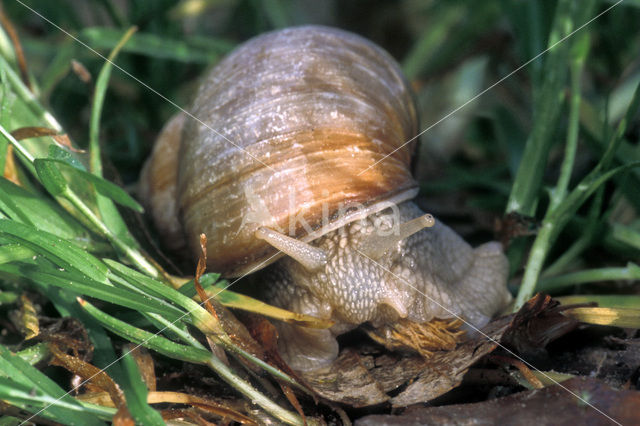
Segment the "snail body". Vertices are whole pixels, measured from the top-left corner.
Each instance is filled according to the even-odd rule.
[[[263,274],[268,300],[290,310],[334,320],[336,324],[331,330],[315,330],[284,324],[279,325],[283,354],[293,368],[310,369],[331,361],[338,354],[335,336],[366,321],[376,328],[404,318],[417,323],[460,316],[475,326],[484,325],[510,298],[506,288],[507,262],[498,243],[489,243],[473,249],[452,230],[422,212],[411,200],[418,192],[409,168],[415,143],[405,143],[417,134],[417,115],[410,90],[395,61],[379,47],[360,37],[337,29],[309,26],[282,30],[256,37],[238,48],[212,70],[201,85],[190,112],[197,120],[179,114],[163,130],[141,177],[141,191],[157,226],[174,248],[186,244],[198,253],[200,233],[207,234],[209,268],[230,277],[241,276],[270,265]]]

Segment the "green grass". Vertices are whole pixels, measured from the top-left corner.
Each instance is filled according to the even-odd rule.
[[[516,309],[538,290],[625,308],[637,303],[640,247],[639,89],[640,3],[627,0],[564,41],[556,43],[615,3],[611,1],[485,1],[481,7],[470,1],[326,2],[311,5],[293,1],[128,1],[125,11],[109,0],[88,0],[79,8],[72,2],[33,1],[26,3],[166,97],[185,107],[201,73],[238,43],[264,31],[290,25],[321,23],[356,31],[384,46],[396,57],[415,86],[423,130],[548,47],[548,52],[423,135],[415,170],[422,189],[419,199],[445,222],[457,225],[474,244],[492,238],[486,218],[498,218],[509,212],[532,217],[538,234],[513,238],[508,251]],[[149,406],[136,364],[123,349],[123,341],[143,345],[163,360],[177,360],[207,366],[238,393],[284,423],[301,423],[293,408],[242,372],[234,371],[201,342],[204,335],[234,357],[249,362],[288,384],[302,388],[294,379],[236,346],[217,319],[192,300],[193,282],[178,290],[154,259],[148,257],[127,219],[142,209],[122,186],[111,183],[115,170],[125,188],[130,189],[157,133],[176,108],[15,2],[2,3],[24,46],[32,91],[21,78],[13,45],[3,29],[0,35],[0,170],[5,169],[7,146],[14,147],[21,187],[0,178],[0,307],[3,316],[19,308],[21,294],[35,300],[50,317],[76,317],[84,326],[94,348],[93,364],[106,370],[122,389],[133,419],[159,424],[158,410]],[[51,404],[40,416],[59,423],[96,424],[110,421],[116,410],[82,402],[67,394],[69,383],[56,379],[36,361],[51,357],[47,344],[32,345],[13,330],[0,338],[0,399],[31,414]],[[16,139],[11,131],[36,126],[66,132],[83,153],[57,145],[51,137]],[[72,58],[84,66],[93,78],[85,84],[71,71]],[[228,291],[219,301],[233,306],[256,303]],[[202,281],[212,290],[225,285],[213,274]]]

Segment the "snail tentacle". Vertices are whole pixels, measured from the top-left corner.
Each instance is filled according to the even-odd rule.
[[[306,270],[311,272],[319,270],[325,266],[327,262],[327,254],[324,250],[290,237],[279,232],[266,227],[260,227],[255,234],[256,238],[264,240],[277,249],[299,262]]]
[[[404,223],[392,228],[392,233],[389,235],[372,234],[366,237],[360,244],[360,251],[366,256],[374,260],[380,260],[386,252],[394,248],[399,243],[414,234],[425,228],[433,227],[435,224],[435,218],[430,214],[424,214],[424,215]]]

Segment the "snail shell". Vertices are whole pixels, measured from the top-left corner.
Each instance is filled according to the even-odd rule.
[[[292,237],[308,242],[340,226],[415,196],[416,184],[410,173],[410,162],[414,144],[401,145],[417,133],[416,110],[408,87],[396,63],[385,51],[359,36],[339,30],[321,27],[299,27],[266,34],[246,42],[215,67],[203,82],[190,112],[202,121],[187,120],[183,130],[187,144],[181,144],[178,162],[176,209],[152,209],[163,229],[177,230],[183,227],[190,247],[197,253],[199,249],[199,233],[205,233],[208,238],[209,267],[228,276],[237,276],[277,259],[276,249],[253,235],[261,225],[283,230]],[[165,157],[155,166],[151,185],[154,194],[167,194],[160,187],[177,174],[168,173],[167,161],[173,159],[175,148],[165,148],[161,138],[155,157]],[[166,140],[176,136],[183,119],[179,119],[162,134]],[[171,232],[168,241],[180,241],[179,232]],[[343,215],[351,206],[359,208],[355,215]],[[388,158],[371,168],[366,168],[390,154]]]
[[[312,330],[280,323],[280,331],[287,345],[282,352],[293,368],[309,369],[330,361],[338,354],[335,336],[366,321],[378,327],[404,318],[419,323],[438,318],[462,317],[477,327],[485,323],[511,298],[506,290],[507,262],[498,243],[489,243],[474,249],[441,222],[427,230],[417,231],[432,224],[410,200],[418,191],[409,169],[414,143],[405,143],[417,134],[417,116],[410,90],[395,61],[380,48],[357,35],[326,27],[308,26],[272,32],[246,42],[216,66],[203,81],[190,111],[193,117],[177,116],[163,130],[141,177],[141,191],[159,229],[173,248],[187,243],[197,254],[201,232],[208,236],[208,267],[227,276],[238,276],[263,267],[282,256],[275,247],[289,255],[268,269],[265,279],[270,285],[270,301],[286,308],[337,321],[332,330]],[[400,232],[389,238],[373,235],[394,228],[400,220]]]

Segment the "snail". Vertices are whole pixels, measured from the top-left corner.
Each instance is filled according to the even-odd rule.
[[[408,143],[418,132],[417,114],[411,91],[395,60],[381,48],[358,35],[322,26],[301,26],[267,33],[245,42],[213,68],[200,85],[188,115],[180,114],[173,118],[162,131],[141,176],[142,197],[167,244],[174,249],[187,245],[198,254],[200,233],[207,234],[208,268],[231,278],[261,270],[267,301],[297,312],[333,320],[336,324],[328,331],[278,323],[280,351],[294,369],[307,370],[328,364],[339,354],[336,336],[365,323],[379,330],[404,320],[420,325],[438,319],[462,319],[475,327],[482,326],[511,300],[506,288],[507,261],[498,242],[489,242],[474,249],[452,230],[423,212],[412,200],[419,192],[410,170],[415,141]]]

